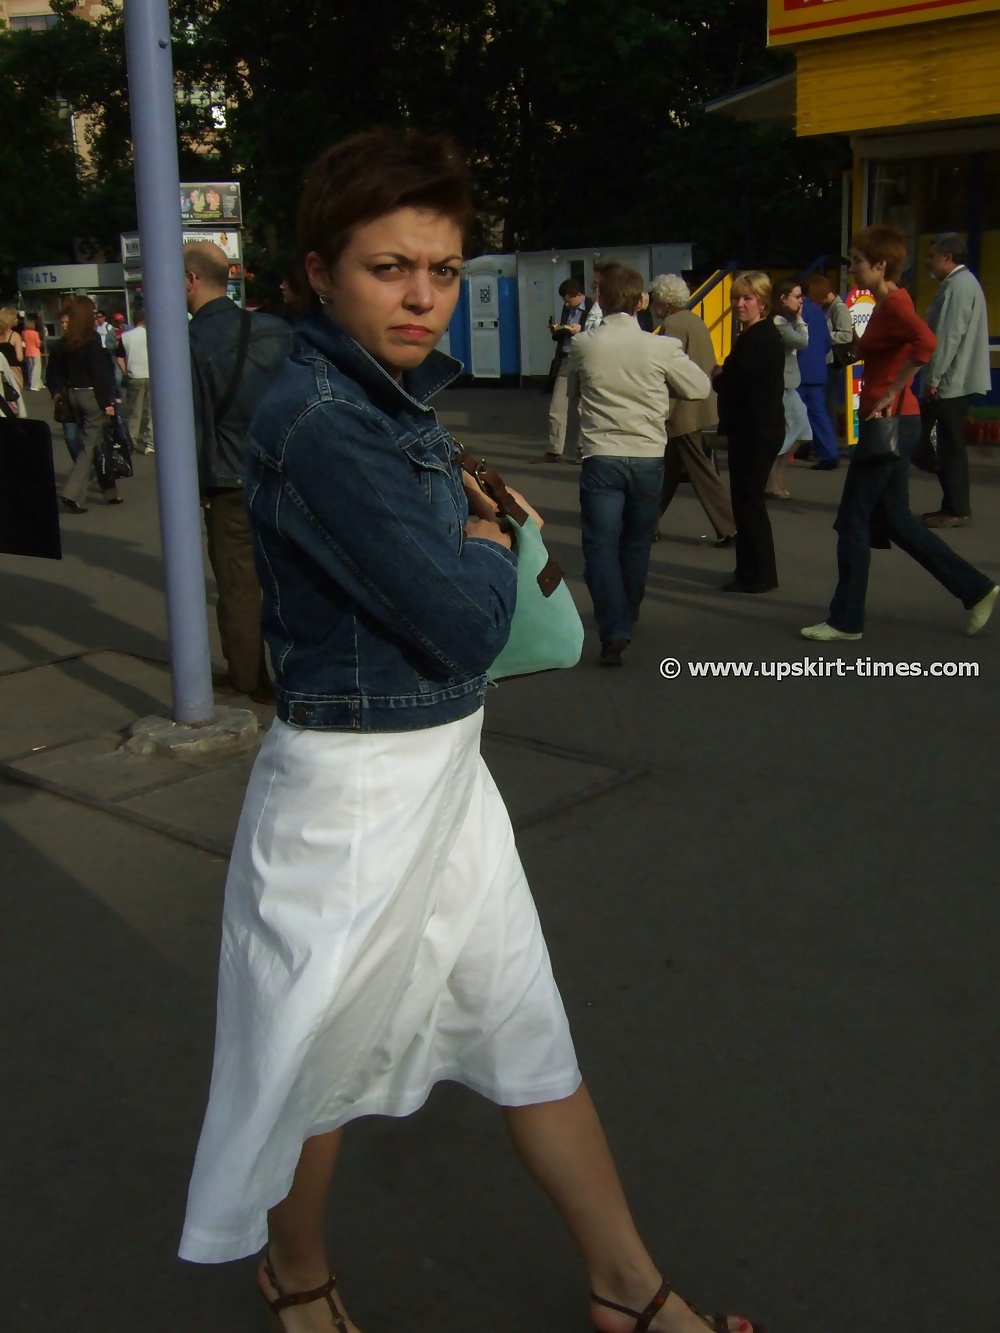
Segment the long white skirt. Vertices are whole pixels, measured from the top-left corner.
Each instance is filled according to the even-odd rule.
[[[515,847],[509,816],[479,751],[482,711],[459,721],[417,732],[353,734],[298,730],[276,721],[265,739],[248,786],[226,887],[214,1066],[210,1097],[193,1173],[180,1255],[195,1262],[223,1262],[254,1253],[266,1242],[266,1211],[287,1196],[303,1141],[367,1114],[408,1115],[422,1105],[437,1081],[456,1080],[501,1105],[524,1105],[568,1097],[581,1083],[575,1053],[535,908]]]
[[[813,433],[805,404],[795,388],[785,388],[783,392],[783,401],[785,417],[785,436],[782,448],[779,453],[779,458],[792,450],[799,441],[812,441]]]

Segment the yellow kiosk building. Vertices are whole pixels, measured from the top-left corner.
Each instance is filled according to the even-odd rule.
[[[854,163],[844,215],[852,230],[877,222],[891,222],[906,231],[914,263],[908,277],[918,311],[925,312],[936,288],[923,263],[928,240],[935,233],[952,229],[967,236],[971,265],[985,288],[989,304],[995,392],[1000,384],[1000,0],[768,0],[769,44],[794,48],[796,72],[718,100],[709,109],[744,120],[793,124],[798,136],[839,134],[851,136]]]

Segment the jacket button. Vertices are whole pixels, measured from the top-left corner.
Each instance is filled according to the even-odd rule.
[[[305,721],[309,719],[310,715],[310,711],[308,707],[301,705],[295,705],[291,710],[292,717],[297,721]]]

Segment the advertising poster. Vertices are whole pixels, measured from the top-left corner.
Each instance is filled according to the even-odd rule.
[[[209,242],[220,246],[232,264],[239,264],[242,258],[240,240],[240,234],[238,230],[228,230],[196,229],[185,227],[182,236],[184,245],[195,242]]]
[[[797,44],[820,38],[833,37],[935,20],[945,20],[963,16],[993,12],[998,8],[997,0],[768,0],[769,41],[771,45]]]
[[[242,224],[242,215],[240,186],[238,182],[198,182],[180,184],[180,207],[183,226],[214,223],[237,227]]]

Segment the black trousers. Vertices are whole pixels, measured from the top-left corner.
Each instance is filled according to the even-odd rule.
[[[921,414],[924,432],[928,435],[933,425],[937,425],[937,444],[938,474],[942,490],[941,512],[954,516],[963,517],[971,515],[968,464],[963,428],[971,401],[971,395],[952,398],[933,397],[921,403]]]
[[[778,585],[773,539],[765,496],[765,487],[771,469],[783,445],[784,427],[744,434],[730,433],[728,457],[731,498],[736,530],[735,550],[736,558],[735,579],[746,588],[756,591],[765,591]]]

